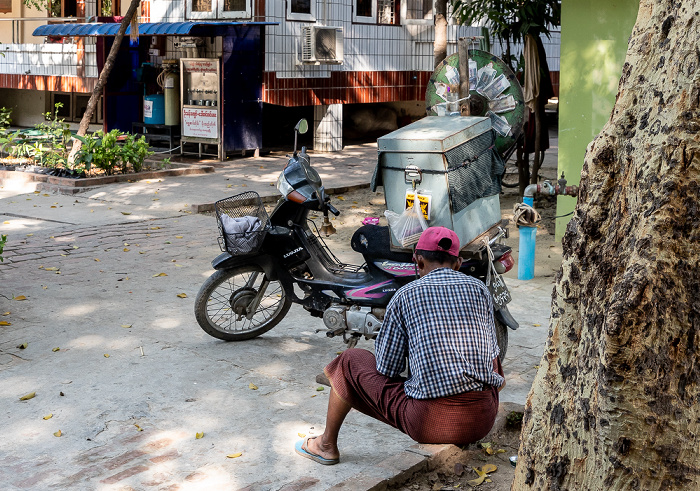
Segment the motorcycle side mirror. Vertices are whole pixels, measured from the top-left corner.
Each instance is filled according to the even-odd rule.
[[[295,131],[299,133],[300,134],[305,134],[308,130],[308,123],[306,119],[302,118],[297,124],[295,127]]]
[[[303,118],[294,126],[294,138],[295,136],[294,145],[294,155],[296,155],[297,149],[297,140],[298,134],[305,134],[308,130],[308,124],[307,119]]]

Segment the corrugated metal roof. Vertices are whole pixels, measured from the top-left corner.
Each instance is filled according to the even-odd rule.
[[[167,22],[165,23],[141,23],[138,28],[140,36],[167,35],[219,36],[226,34],[228,26],[246,26],[279,25],[273,22]],[[38,27],[33,32],[33,36],[49,36],[66,37],[89,36],[116,36],[121,23],[92,23],[82,24],[68,23],[66,24],[49,24]],[[128,37],[130,31],[130,25],[125,32]]]

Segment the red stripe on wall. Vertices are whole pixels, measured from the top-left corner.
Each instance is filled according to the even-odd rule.
[[[17,74],[3,74],[0,78],[0,88],[8,88],[32,90],[45,90],[67,92],[91,93],[98,79],[94,78],[64,77],[60,76],[29,75]]]
[[[330,78],[277,78],[276,72],[264,72],[263,77],[262,97],[264,102],[277,105],[290,106],[321,105],[347,103],[372,103],[423,99],[432,72],[406,71],[397,72],[348,71],[344,72],[332,72]]]

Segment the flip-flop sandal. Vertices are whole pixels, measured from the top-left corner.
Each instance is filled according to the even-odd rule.
[[[314,454],[310,452],[303,448],[304,443],[306,443],[308,448],[308,440],[312,439],[312,437],[308,437],[305,439],[299,440],[295,445],[295,450],[297,454],[321,464],[326,465],[334,465],[339,463],[339,458],[331,459],[327,459],[319,455]]]

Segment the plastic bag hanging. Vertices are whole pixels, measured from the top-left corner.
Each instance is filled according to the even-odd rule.
[[[402,247],[407,248],[418,242],[420,236],[424,230],[429,227],[421,210],[419,199],[414,199],[413,206],[407,208],[400,215],[390,210],[385,211],[385,215],[388,221],[391,232]]]

